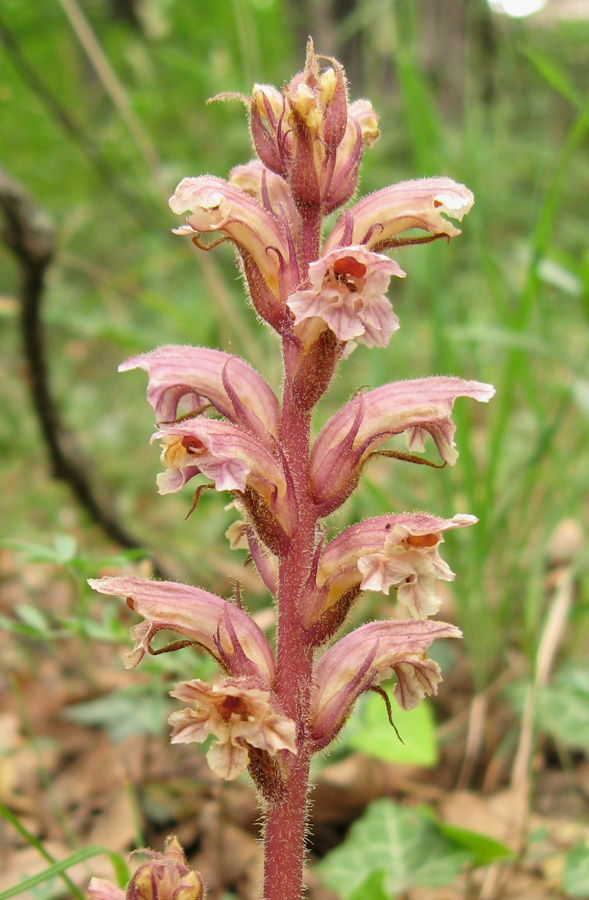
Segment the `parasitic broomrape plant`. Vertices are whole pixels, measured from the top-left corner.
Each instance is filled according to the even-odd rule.
[[[227,532],[232,547],[246,546],[277,608],[277,636],[274,648],[242,607],[200,588],[121,575],[89,582],[100,593],[122,596],[143,620],[131,630],[136,645],[126,658],[128,668],[139,664],[157,631],[170,629],[214,657],[224,677],[212,685],[196,679],[177,685],[170,694],[187,705],[170,716],[173,743],[201,742],[213,735],[206,759],[219,776],[231,780],[247,769],[257,789],[264,816],[264,900],[301,900],[311,757],[336,738],[360,694],[394,677],[393,695],[403,709],[412,709],[439,688],[441,668],[425,654],[434,639],[460,637],[457,627],[430,619],[440,605],[435,583],[455,577],[439,553],[445,531],[475,524],[476,518],[462,513],[445,520],[419,511],[381,516],[356,523],[328,541],[323,519],[351,497],[371,456],[383,455],[417,462],[430,436],[444,464],[456,463],[452,406],[461,396],[485,402],[494,394],[492,386],[448,376],[403,381],[357,392],[311,440],[311,414],[338,366],[358,343],[384,349],[400,325],[386,292],[406,273],[385,252],[441,238],[448,241],[461,232],[449,219],[461,220],[474,203],[469,189],[445,177],[409,181],[382,189],[343,209],[356,192],[361,156],[379,138],[378,117],[368,100],[349,102],[344,71],[337,61],[317,56],[309,41],[305,69],[281,88],[257,84],[245,102],[257,159],[233,169],[227,180],[207,175],[183,179],[169,202],[173,212],[187,219],[174,230],[208,251],[221,241],[232,242],[253,308],[281,341],[284,365],[282,399],[247,362],[222,351],[188,346],[165,346],[122,363],[121,371],[143,367],[148,375],[147,399],[154,409],[164,471],[157,477],[160,493],[176,492],[198,475],[217,491],[229,493],[241,517]],[[172,838],[163,854],[153,854],[128,885],[126,897],[139,897],[142,883],[150,882],[150,896],[202,899],[202,881],[186,867],[181,846]],[[364,624],[341,637],[351,607],[363,590],[397,593],[396,618]],[[93,899],[118,900],[124,893],[98,878],[90,885]],[[408,453],[381,449],[392,436],[405,434]],[[324,217],[340,208],[339,218],[324,240]]]

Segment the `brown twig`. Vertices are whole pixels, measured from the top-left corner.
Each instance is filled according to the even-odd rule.
[[[80,462],[81,455],[72,437],[63,426],[49,386],[49,376],[42,323],[40,314],[46,271],[54,256],[55,246],[54,230],[51,221],[33,202],[21,186],[0,170],[0,207],[3,211],[6,223],[2,235],[5,243],[18,259],[21,272],[21,313],[20,322],[24,354],[28,369],[28,380],[33,404],[48,450],[54,477],[68,483],[79,502],[109,537],[123,547],[138,550],[142,544],[120,524],[110,506],[92,488],[87,474],[91,467]]]

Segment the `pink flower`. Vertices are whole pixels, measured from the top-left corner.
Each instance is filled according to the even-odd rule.
[[[341,505],[356,486],[362,467],[370,456],[393,435],[405,432],[409,451],[423,451],[426,433],[431,435],[444,462],[453,465],[458,455],[453,439],[455,428],[451,415],[455,398],[463,396],[486,402],[494,395],[493,386],[473,381],[464,381],[459,378],[440,376],[388,384],[355,397],[337,412],[321,430],[312,449],[310,470],[312,494],[316,502],[324,508],[326,514]]]
[[[393,333],[399,326],[398,319],[385,295],[392,275],[404,277],[404,273],[397,263],[382,255],[373,253],[360,246],[352,246],[334,250],[309,266],[310,288],[293,292],[287,302],[295,317],[295,326],[308,319],[318,318],[324,322],[341,342],[355,340],[368,346],[386,347]]]
[[[148,850],[135,851],[150,857],[147,862],[140,866],[130,880],[125,891],[116,887],[106,880],[99,878],[91,879],[88,890],[91,900],[202,900],[204,893],[202,878],[199,873],[188,868],[182,847],[176,837],[169,837],[166,842],[164,854]]]
[[[312,734],[318,750],[327,745],[340,730],[359,695],[394,674],[398,680],[392,692],[400,706],[406,710],[418,706],[425,694],[436,694],[441,675],[438,664],[424,655],[435,638],[461,637],[460,630],[449,624],[426,620],[396,620],[369,623],[358,628],[340,640],[321,657],[316,668],[310,718]]]
[[[460,234],[460,230],[453,226],[443,214],[459,220],[470,210],[474,202],[474,197],[468,188],[444,176],[403,182],[384,188],[365,197],[341,215],[324,245],[324,254],[344,244],[361,244],[372,250],[379,251],[408,243],[418,242],[424,238],[399,237],[409,229],[422,229],[437,237],[451,238]]]
[[[424,618],[437,612],[441,601],[435,592],[436,580],[453,580],[455,576],[437,551],[444,531],[475,524],[477,518],[467,515],[457,515],[450,519],[442,519],[422,513],[412,513],[374,517],[347,528],[331,541],[321,553],[304,602],[303,624],[309,628],[330,610],[340,603],[349,604],[360,590],[380,591],[388,595],[391,587],[396,587],[398,600],[414,618]]]
[[[296,728],[295,722],[276,711],[270,693],[248,684],[247,680],[228,679],[219,684],[210,685],[197,679],[177,685],[170,693],[173,697],[192,703],[193,707],[172,713],[168,721],[173,726],[172,743],[204,742],[211,733],[216,737],[207,754],[207,760],[212,770],[221,777],[230,780],[234,779],[246,769],[250,762],[251,748],[256,748],[272,756],[284,750],[296,755],[297,749],[295,740]]]
[[[257,522],[265,509],[285,534],[291,535],[296,527],[298,516],[295,499],[282,463],[262,442],[236,425],[211,419],[197,419],[191,418],[160,430],[152,437],[162,441],[161,461],[167,469],[157,477],[160,494],[176,492],[194,476],[201,473],[213,481],[216,490],[237,492],[249,507],[257,509]]]
[[[135,648],[125,656],[125,668],[134,668],[150,649],[152,639],[160,630],[172,630],[209,652],[229,674],[256,678],[261,686],[271,686],[275,676],[274,656],[266,637],[256,623],[247,614],[232,603],[202,589],[173,582],[161,582],[130,576],[115,576],[89,580],[90,587],[103,594],[126,597],[129,606],[146,620],[131,629],[131,636],[135,641]]]
[[[175,424],[177,418],[198,416],[211,405],[231,422],[244,428],[265,442],[272,444],[272,437],[278,434],[280,414],[278,402],[272,390],[260,375],[247,363],[238,357],[213,349],[188,346],[165,346],[146,354],[131,358],[118,367],[121,372],[139,368],[146,369],[148,377],[147,399],[153,408],[159,425]]]
[[[285,308],[282,300],[299,281],[298,269],[287,221],[271,213],[245,192],[223,180],[212,176],[202,176],[194,178],[184,178],[169,201],[171,210],[178,215],[190,212],[185,225],[173,231],[181,235],[190,235],[203,250],[216,245],[216,240],[207,248],[200,241],[200,235],[219,232],[234,243],[239,252],[250,290],[251,298],[257,312],[278,331],[283,327]]]

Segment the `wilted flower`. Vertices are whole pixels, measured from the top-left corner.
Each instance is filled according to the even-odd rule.
[[[296,728],[295,722],[277,712],[273,704],[270,693],[251,686],[247,680],[228,679],[219,684],[210,685],[196,679],[178,685],[170,692],[172,697],[192,703],[193,707],[172,713],[168,721],[173,726],[172,743],[204,742],[211,733],[216,737],[207,754],[207,760],[212,770],[222,777],[231,780],[235,778],[246,769],[250,761],[250,748],[257,748],[273,756],[283,749],[293,754],[297,753],[295,738]]]
[[[150,857],[145,863],[140,866],[131,878],[125,891],[116,887],[105,879],[97,878],[91,879],[88,889],[91,900],[202,900],[204,893],[202,878],[197,871],[188,868],[183,850],[176,837],[169,837],[166,842],[164,854],[148,850],[135,851]]]
[[[397,263],[382,255],[371,252],[360,246],[351,246],[333,251],[309,266],[310,288],[294,292],[288,299],[288,305],[295,317],[295,327],[304,321],[315,338],[318,329],[305,320],[321,319],[321,329],[327,325],[340,342],[356,341],[370,347],[387,346],[393,333],[400,325],[385,294],[392,276],[404,277],[404,273]],[[307,344],[304,330],[297,330]]]

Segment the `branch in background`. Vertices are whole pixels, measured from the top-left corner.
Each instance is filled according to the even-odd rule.
[[[24,353],[28,368],[28,382],[35,411],[48,449],[54,477],[68,483],[81,505],[110,538],[126,549],[139,549],[143,545],[121,525],[110,505],[100,498],[86,476],[91,467],[80,464],[81,454],[72,437],[63,426],[49,387],[49,377],[40,311],[46,271],[52,261],[55,249],[54,230],[49,218],[36,206],[20,185],[0,171],[0,207],[3,211],[6,223],[2,236],[6,244],[18,259],[21,271],[21,328]],[[162,576],[161,567],[155,564],[156,573]]]
[[[51,116],[53,120],[78,148],[88,161],[102,183],[117,200],[126,213],[144,226],[146,222],[157,223],[153,209],[145,203],[144,198],[131,192],[105,161],[92,139],[63,106],[37,70],[26,58],[14,34],[0,16],[0,40],[6,49],[8,57],[20,76]]]

